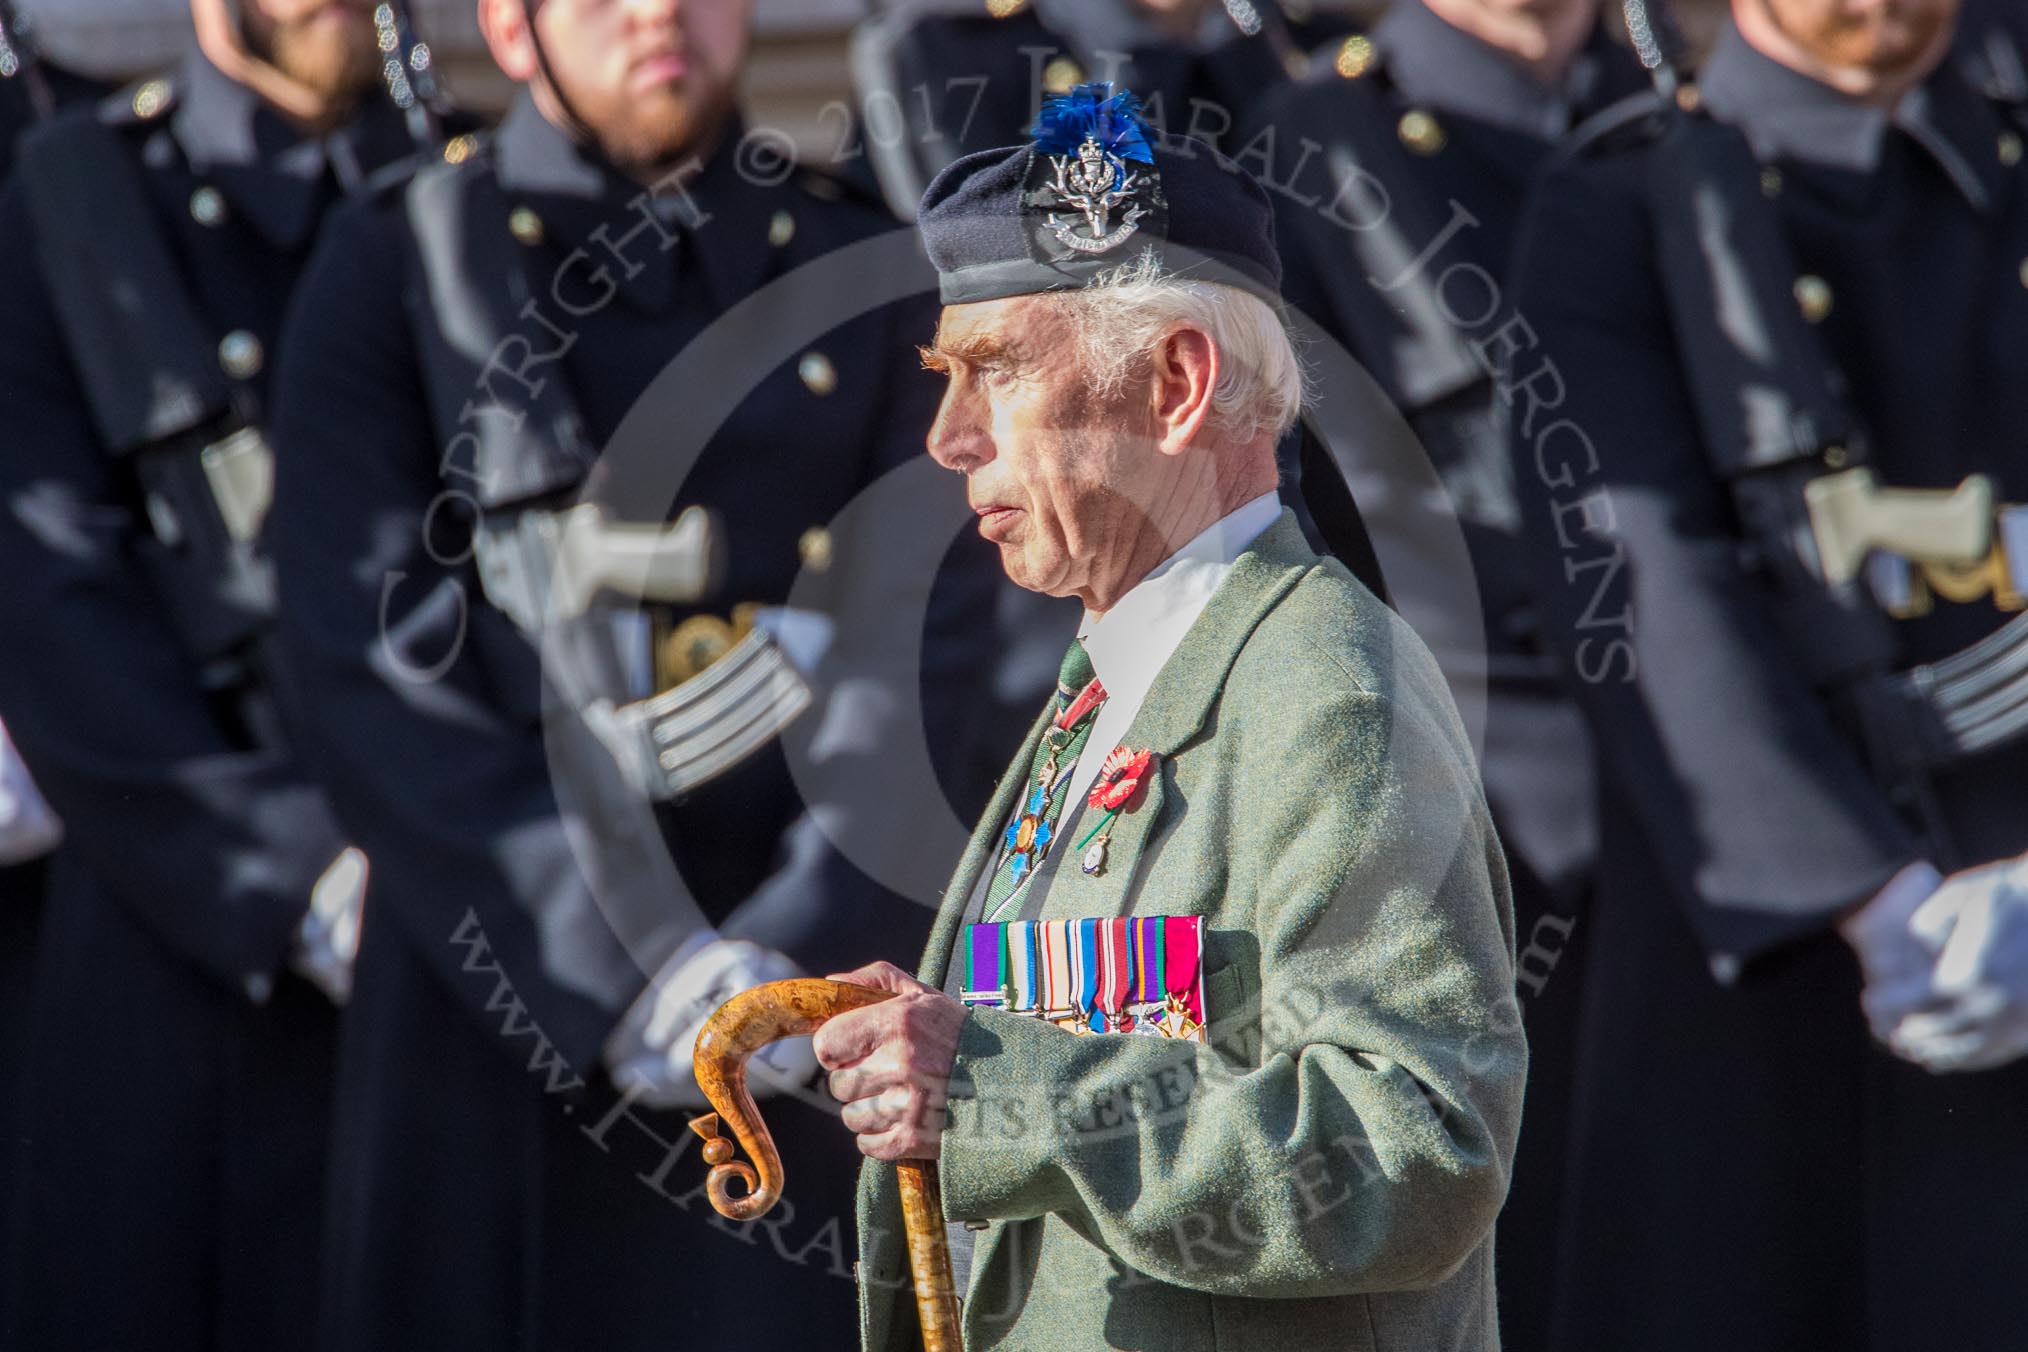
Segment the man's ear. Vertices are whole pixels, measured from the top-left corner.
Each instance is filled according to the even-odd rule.
[[[1151,354],[1152,412],[1156,424],[1157,450],[1166,455],[1179,455],[1194,442],[1213,407],[1213,397],[1221,372],[1221,355],[1209,335],[1199,328],[1180,326],[1167,332],[1156,344]]]
[[[521,0],[479,0],[478,9],[479,28],[495,63],[510,80],[524,84],[534,81],[539,69],[527,9]]]

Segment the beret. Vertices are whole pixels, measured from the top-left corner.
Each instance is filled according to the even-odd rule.
[[[1273,211],[1265,190],[1251,175],[1203,141],[1154,131],[1142,120],[1136,96],[1101,83],[1082,85],[1044,105],[1027,144],[972,153],[950,164],[928,185],[917,221],[946,305],[1086,287],[1100,274],[1154,252],[1167,272],[1235,285],[1277,305],[1281,272],[1273,234]]]

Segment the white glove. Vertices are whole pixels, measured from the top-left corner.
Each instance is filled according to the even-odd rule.
[[[368,869],[367,857],[356,847],[346,847],[313,885],[310,908],[300,923],[290,957],[291,968],[318,987],[336,1004],[345,1004],[351,992],[353,966],[357,956]]]
[[[1896,1053],[1937,1073],[1991,1069],[2028,1053],[2028,855],[1952,875],[1916,913],[1911,926],[1941,947],[1932,978],[1932,997],[1923,1008],[1903,1015],[1888,1039]]]
[[[695,1079],[692,1062],[695,1041],[704,1022],[730,997],[758,985],[803,975],[785,955],[749,941],[723,938],[712,929],[690,937],[667,961],[609,1038],[603,1053],[614,1083],[623,1090],[635,1090],[651,1107],[700,1109],[709,1105]],[[758,1098],[809,1081],[817,1068],[809,1037],[779,1040],[749,1060],[749,1088]]]
[[[1865,981],[1861,1002],[1874,1037],[1885,1045],[1902,1017],[1923,1007],[1931,998],[1931,978],[1943,941],[1928,930],[1918,930],[1913,924],[1915,915],[1945,881],[1934,865],[1923,862],[1906,866],[1867,903],[1840,923],[1839,931],[1858,956]]]
[[[8,737],[4,726],[0,726],[0,865],[25,863],[52,852],[62,839],[63,831],[60,821],[39,793],[25,765]]]

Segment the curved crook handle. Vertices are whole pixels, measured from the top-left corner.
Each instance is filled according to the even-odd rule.
[[[782,1195],[783,1175],[780,1155],[748,1088],[746,1062],[756,1051],[781,1038],[811,1033],[835,1015],[892,998],[893,992],[815,978],[802,978],[762,984],[734,996],[708,1018],[696,1039],[693,1063],[699,1085],[716,1112],[696,1118],[688,1125],[704,1140],[703,1157],[711,1166],[706,1191],[713,1208],[731,1220],[750,1220],[765,1214]],[[733,1143],[718,1133],[722,1118],[754,1164],[733,1159]],[[745,1195],[733,1196],[729,1186],[736,1177],[745,1187]]]
[[[783,1175],[780,1155],[747,1087],[746,1062],[755,1051],[781,1038],[810,1033],[835,1015],[890,999],[893,992],[819,979],[804,978],[764,984],[732,997],[707,1020],[696,1041],[692,1064],[700,1086],[716,1111],[692,1120],[689,1127],[704,1140],[702,1155],[710,1167],[706,1192],[714,1209],[731,1220],[750,1220],[765,1214],[782,1195]],[[934,1160],[911,1160],[896,1165],[924,1352],[962,1352],[959,1312],[943,1218],[938,1169]],[[733,1142],[718,1134],[722,1117],[754,1164],[735,1160]],[[745,1186],[744,1195],[733,1197],[729,1187],[735,1178]]]

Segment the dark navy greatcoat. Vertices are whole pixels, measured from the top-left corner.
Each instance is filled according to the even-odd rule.
[[[33,1007],[35,1033],[22,1100],[23,1145],[12,1170],[18,1244],[8,1348],[270,1349],[296,1343],[313,1312],[335,1022],[326,997],[288,972],[285,959],[317,878],[345,844],[322,795],[290,749],[256,729],[263,694],[208,690],[135,553],[148,528],[136,476],[101,445],[41,272],[41,249],[17,173],[0,204],[0,403],[6,434],[0,459],[1,707],[22,755],[68,830],[52,868]],[[249,409],[264,401],[286,302],[309,255],[318,219],[342,197],[330,154],[196,57],[177,74],[68,115],[111,121],[139,166],[153,217],[207,327],[253,334],[269,359],[237,382]],[[395,110],[380,102],[339,134],[347,170],[391,162],[410,148]],[[192,197],[210,188],[223,210],[194,212]],[[138,284],[112,271],[107,286]]]
[[[560,382],[600,463],[593,490],[612,513],[650,521],[692,504],[716,510],[728,544],[728,577],[696,610],[786,603],[806,561],[824,555],[837,631],[815,707],[775,745],[639,828],[584,794],[611,767],[563,706],[548,706],[535,648],[485,596],[468,548],[473,477],[439,474],[446,447],[420,363],[438,326],[401,194],[335,217],[296,305],[277,421],[288,446],[270,531],[280,566],[287,644],[339,816],[373,859],[373,895],[342,1041],[326,1347],[332,1352],[830,1346],[853,1327],[851,1200],[857,1150],[828,1097],[764,1102],[788,1169],[786,1205],[756,1226],[718,1220],[701,1194],[706,1170],[682,1117],[618,1099],[601,1069],[602,1047],[662,956],[698,918],[783,952],[816,976],[917,951],[975,791],[899,782],[889,766],[913,736],[941,763],[961,755],[997,569],[973,530],[958,478],[935,469],[923,446],[941,387],[914,351],[933,334],[932,275],[912,238],[873,202],[772,158],[736,125],[683,182],[682,205],[644,225],[641,187],[547,121],[525,97],[475,154],[426,172],[510,251],[501,284],[556,326],[519,329],[541,360],[522,379]],[[896,467],[926,483],[916,516],[884,514],[857,528],[839,514]],[[866,876],[839,843],[899,836],[908,897]],[[923,646],[869,654],[865,636],[898,620]],[[514,409],[515,379],[497,372],[473,400]],[[953,564],[929,607],[912,595],[949,548]]]
[[[1514,1180],[1500,1221],[1498,1261],[1503,1344],[1520,1352],[1547,1347],[1548,1308],[1584,933],[1596,844],[1589,753],[1581,716],[1560,687],[1558,664],[1529,593],[1519,538],[1520,512],[1501,428],[1494,355],[1516,312],[1502,282],[1531,175],[1574,121],[1643,83],[1629,53],[1600,37],[1587,47],[1560,88],[1543,85],[1500,52],[1442,20],[1417,0],[1399,0],[1367,36],[1322,52],[1311,75],[1266,97],[1227,147],[1271,189],[1290,305],[1322,338],[1312,355],[1342,349],[1364,369],[1350,378],[1320,364],[1325,399],[1365,409],[1359,437],[1342,449],[1395,603],[1437,654],[1462,701],[1485,711],[1483,785],[1511,865],[1522,956],[1518,992],[1532,1048],[1528,1098]],[[1461,532],[1477,605],[1432,546]]]
[[[2019,1258],[2028,1251],[2028,1065],[1934,1077],[1870,1043],[1856,962],[1832,926],[1916,858],[1951,870],[2028,850],[2028,749],[2019,743],[1934,775],[1937,830],[1906,817],[1868,769],[1859,736],[1806,676],[1815,658],[1779,620],[1769,584],[1699,431],[1702,409],[1746,406],[1751,389],[1698,390],[1661,279],[1706,266],[1699,247],[1662,257],[1648,185],[1671,168],[1644,137],[1553,168],[1540,183],[1518,255],[1519,304],[1538,341],[1524,362],[1554,361],[1568,389],[1556,410],[1516,421],[1515,474],[1524,486],[1547,630],[1568,653],[1601,761],[1603,864],[1588,961],[1556,1345],[1608,1349],[2001,1349],[2021,1346]],[[2028,385],[2019,376],[2028,334],[2028,192],[2018,122],[1946,65],[1889,119],[1767,59],[1729,31],[1699,76],[1705,109],[1745,137],[1731,207],[1771,212],[1797,274],[1753,283],[1761,313],[1806,299],[1884,485],[1952,487],[1973,471],[1993,476],[2003,501],[2028,501]],[[1937,659],[1994,631],[2005,618],[1988,599],[1895,625],[1896,667]],[[1584,437],[1530,439],[1562,417]]]
[[[29,87],[26,68],[9,78],[0,79],[0,178],[4,178],[12,169],[19,139],[35,126],[44,115]],[[77,74],[47,61],[40,61],[34,68],[49,96],[53,112],[84,101],[97,99],[111,92],[111,86],[103,81]]]
[[[23,1091],[19,1086],[29,1048],[34,958],[46,883],[47,863],[43,859],[0,867],[0,1161],[10,1160],[19,1140]],[[22,78],[0,81],[0,181],[11,171],[16,143],[39,121],[40,114]],[[40,68],[58,108],[103,96],[108,90],[103,85],[45,63]],[[10,1269],[6,1251],[11,1226],[4,1211],[13,1189],[0,1190],[0,1274]],[[6,1326],[4,1278],[0,1278],[0,1329]]]

